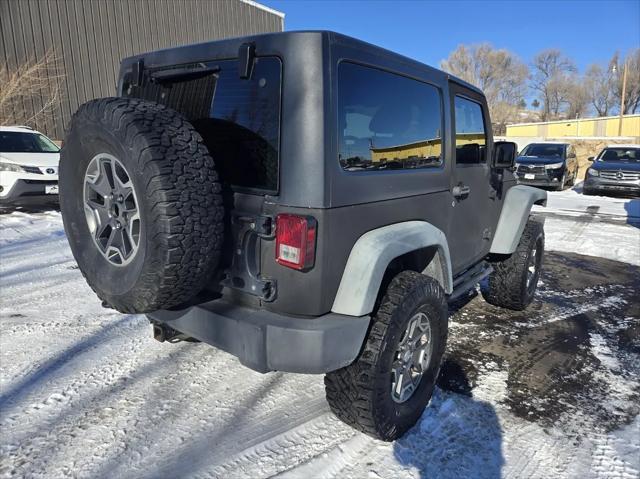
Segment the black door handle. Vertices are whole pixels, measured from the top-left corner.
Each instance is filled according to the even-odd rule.
[[[453,196],[457,198],[462,197],[469,195],[471,188],[466,185],[460,184],[453,187],[452,192]]]

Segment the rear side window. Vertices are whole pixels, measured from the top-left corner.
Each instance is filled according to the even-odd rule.
[[[391,73],[342,61],[338,68],[338,96],[339,162],[346,171],[357,171],[424,168],[442,165],[441,108],[441,92],[434,86]]]
[[[456,96],[454,100],[455,108],[455,129],[456,151],[456,164],[475,164],[484,163],[486,159],[486,135],[481,104],[460,96]]]
[[[275,57],[256,58],[251,79],[242,79],[238,76],[238,60],[226,60],[193,65],[193,69],[207,68],[214,72],[202,78],[187,75],[168,81],[153,81],[153,71],[143,88],[123,86],[124,94],[162,103],[184,114],[200,134],[214,159],[223,182],[242,189],[277,192],[278,186],[281,80],[281,61]]]

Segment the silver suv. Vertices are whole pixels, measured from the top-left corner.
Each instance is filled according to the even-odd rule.
[[[583,191],[586,196],[600,192],[616,192],[640,195],[640,145],[636,144],[621,145],[610,145],[602,150],[598,156],[589,158],[593,163],[587,171]]]

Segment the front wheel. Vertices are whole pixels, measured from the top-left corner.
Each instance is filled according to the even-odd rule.
[[[505,260],[493,264],[494,271],[490,274],[487,288],[482,290],[483,297],[490,304],[508,309],[520,311],[525,309],[533,300],[541,270],[544,250],[544,228],[541,222],[529,219],[520,240],[515,252]]]
[[[377,439],[392,441],[401,436],[416,423],[430,399],[435,385],[446,343],[448,312],[444,290],[436,280],[413,271],[403,271],[392,280],[374,317],[364,348],[353,364],[325,375],[326,397],[332,411],[345,423]]]

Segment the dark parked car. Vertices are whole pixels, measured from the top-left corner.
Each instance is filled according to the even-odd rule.
[[[516,173],[520,184],[525,184],[536,186],[551,187],[558,190],[563,190],[566,185],[574,185],[578,172],[578,164],[574,147],[567,143],[531,143],[524,148],[516,160]]]
[[[587,171],[584,184],[583,193],[587,195],[599,192],[619,192],[640,195],[640,145],[632,144],[630,145],[611,145],[602,150],[596,158],[590,157],[589,160],[594,162]]]
[[[547,192],[517,184],[512,172],[517,144],[494,141],[486,98],[480,90],[448,74],[352,38],[330,32],[288,32],[199,44],[152,52],[125,59],[121,64],[117,98],[95,99],[82,106],[74,116],[62,151],[60,192],[65,231],[81,272],[106,305],[126,313],[148,313],[157,340],[173,342],[194,337],[236,355],[244,365],[261,372],[324,373],[328,404],[341,420],[375,437],[393,441],[418,420],[434,391],[446,343],[449,303],[466,294],[486,277],[488,282],[481,292],[490,304],[523,311],[533,299],[542,265],[544,238],[543,221],[529,216],[532,204],[546,204]]]

